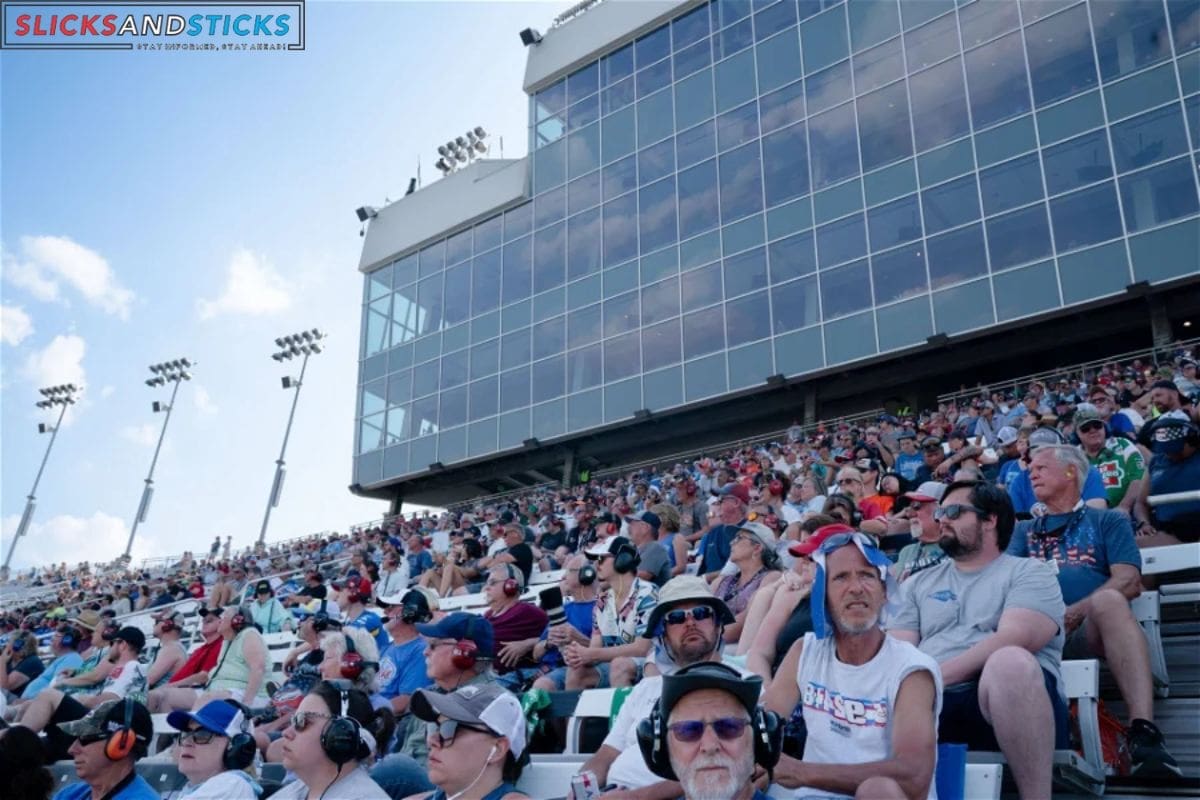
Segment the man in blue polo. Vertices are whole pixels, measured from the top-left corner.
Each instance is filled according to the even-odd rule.
[[[721,572],[729,558],[732,540],[746,520],[746,511],[750,501],[749,491],[745,485],[739,482],[731,482],[724,485],[719,493],[718,512],[720,524],[714,526],[706,532],[700,543],[701,559],[699,573],[709,580]]]

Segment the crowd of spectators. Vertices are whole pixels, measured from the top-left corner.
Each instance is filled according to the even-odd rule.
[[[631,687],[605,741],[581,770],[605,798],[738,798],[799,796],[930,797],[937,742],[1004,752],[1022,798],[1049,797],[1053,751],[1071,746],[1061,667],[1063,658],[1105,658],[1128,710],[1124,734],[1134,773],[1145,776],[1182,774],[1154,720],[1149,651],[1128,604],[1142,591],[1141,549],[1200,539],[1200,500],[1152,506],[1147,497],[1200,488],[1200,389],[1191,352],[1178,351],[1162,366],[1135,362],[976,396],[918,413],[904,409],[826,427],[793,425],[781,438],[681,462],[475,502],[440,514],[411,514],[353,531],[231,553],[231,538],[155,570],[58,565],[18,577],[16,585],[45,595],[5,615],[0,672],[8,731],[0,734],[0,762],[35,734],[47,760],[72,758],[89,791],[116,798],[158,797],[133,768],[150,743],[149,712],[164,713],[182,734],[173,752],[192,798],[255,796],[255,764],[281,762],[292,779],[275,797],[524,799],[516,787],[532,746],[529,727],[554,691]],[[281,681],[272,681],[265,634],[295,633]],[[199,600],[200,624],[190,652],[180,641],[182,621],[174,602]],[[439,607],[446,597],[478,595],[480,609],[448,613]],[[153,612],[152,655],[144,631],[121,617],[144,609]],[[38,637],[48,638],[49,659],[39,658]],[[538,580],[561,570],[556,586]],[[70,786],[59,797],[87,796]]]

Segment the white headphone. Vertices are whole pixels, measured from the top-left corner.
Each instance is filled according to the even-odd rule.
[[[447,800],[457,800],[474,786],[483,776],[491,762],[491,759],[497,750],[497,746],[493,745],[485,759],[484,763],[480,771],[474,779],[463,789],[447,798]]]

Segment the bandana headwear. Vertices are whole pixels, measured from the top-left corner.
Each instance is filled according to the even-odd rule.
[[[816,573],[811,594],[811,610],[814,633],[818,639],[824,639],[833,635],[834,627],[826,609],[826,558],[829,553],[845,545],[841,536],[835,536],[825,542],[813,552],[812,558],[816,565]],[[885,584],[888,600],[885,611],[891,611],[898,595],[895,583],[890,570],[891,562],[868,535],[858,532],[848,534],[868,562],[879,569],[881,579]]]

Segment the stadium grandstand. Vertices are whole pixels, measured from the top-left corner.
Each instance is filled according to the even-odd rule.
[[[352,492],[389,501],[386,517],[245,548],[219,538],[167,559],[34,566],[0,583],[0,797],[250,798],[492,800],[895,798],[1200,797],[1200,190],[1197,182],[1200,8],[1195,2],[841,0],[590,2],[563,13],[545,33],[527,28],[530,156],[490,160],[482,127],[442,146],[439,180],[382,209],[362,208],[364,296]]]

